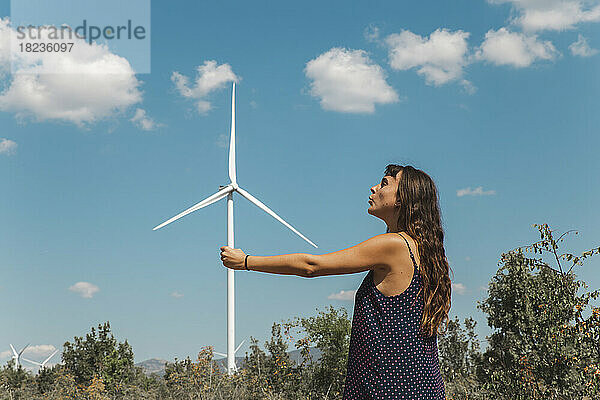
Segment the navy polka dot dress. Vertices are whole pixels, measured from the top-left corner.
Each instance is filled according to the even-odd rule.
[[[352,324],[346,379],[342,400],[365,399],[379,400],[389,399],[445,400],[445,389],[439,366],[437,339],[437,335],[424,339],[419,333],[419,326],[423,311],[423,294],[417,295],[422,284],[419,270],[407,240],[400,234],[407,243],[414,268],[413,277],[409,287],[401,294],[389,297],[382,294],[376,287],[373,281],[373,271],[368,272],[356,294]]]

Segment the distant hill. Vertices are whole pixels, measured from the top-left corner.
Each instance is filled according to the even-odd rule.
[[[295,350],[288,353],[291,359],[294,363],[298,364],[302,363],[303,359],[303,358],[301,354],[301,350]],[[320,360],[321,355],[321,351],[319,349],[315,347],[311,347],[310,349],[309,347],[309,353],[310,357],[312,357],[313,362],[318,362],[316,361]]]
[[[163,376],[165,372],[165,368],[166,360],[152,358],[136,364],[134,365],[141,367],[146,375],[156,374],[160,376]],[[300,350],[289,351],[288,354],[293,363],[297,365],[303,361],[303,358]],[[315,347],[309,348],[309,353],[315,363],[320,359],[321,354],[320,350]],[[223,373],[226,371],[227,361],[226,357],[224,358],[214,359],[217,364]],[[236,364],[239,370],[245,368],[245,356],[241,357],[236,357]]]
[[[156,374],[160,376],[163,376],[165,372],[165,366],[167,362],[166,360],[152,358],[138,363],[134,365],[140,367],[141,367],[146,375]]]

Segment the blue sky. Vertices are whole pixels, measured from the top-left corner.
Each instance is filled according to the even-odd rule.
[[[131,342],[137,359],[195,356],[202,346],[213,345],[217,351],[226,352],[226,270],[219,261],[219,247],[226,244],[226,203],[224,199],[156,232],[152,228],[228,184],[227,167],[231,80],[237,80],[237,182],[320,246],[316,250],[237,194],[235,205],[235,246],[249,254],[326,253],[345,248],[385,231],[385,224],[367,213],[369,188],[380,180],[387,163],[410,164],[430,174],[439,189],[447,255],[454,273],[451,318],[474,316],[481,341],[491,332],[477,306],[503,252],[539,239],[533,223],[547,223],[560,232],[576,228],[580,233],[565,242],[574,254],[598,245],[600,234],[598,171],[599,32],[598,0],[583,6],[576,0],[533,1],[478,1],[442,2],[319,2],[151,3],[151,73],[136,73],[125,56],[96,48],[90,61],[76,61],[83,75],[66,80],[42,74],[23,74],[34,81],[20,80],[18,71],[7,69],[6,47],[1,47],[0,142],[0,298],[4,308],[0,347],[35,345],[28,357],[39,358],[108,319],[117,338]],[[236,271],[236,343],[246,340],[238,355],[244,355],[251,335],[265,343],[273,322],[312,315],[330,305],[353,311],[353,299],[337,300],[335,295],[357,289],[366,273],[310,279]],[[577,272],[592,288],[600,287],[599,261],[593,259]],[[1,35],[10,35],[10,3],[0,1]],[[120,74],[102,75],[91,62],[101,57]]]

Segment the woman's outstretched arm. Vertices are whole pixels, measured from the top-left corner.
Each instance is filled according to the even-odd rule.
[[[309,254],[301,253],[290,254],[273,256],[249,256],[247,262],[249,270],[270,273],[286,275],[295,275],[303,277],[309,277],[309,267],[308,260]]]
[[[259,256],[249,255],[247,261],[248,270],[285,275],[295,275],[303,277],[308,277],[308,273],[310,269],[310,265],[308,264],[309,254],[301,253],[290,254],[271,256]],[[221,253],[221,259],[225,267],[236,270],[246,270],[244,265],[246,254],[240,249],[233,249],[227,246],[220,247]]]
[[[357,273],[376,268],[389,269],[393,263],[397,263],[399,256],[406,245],[397,234],[387,233],[375,236],[352,247],[331,253],[320,255],[314,255],[302,253],[298,253],[274,256],[249,256],[247,260],[248,269],[261,272],[308,277]],[[221,249],[221,259],[226,267],[238,270],[244,270],[245,253],[239,249],[232,249],[224,245]]]

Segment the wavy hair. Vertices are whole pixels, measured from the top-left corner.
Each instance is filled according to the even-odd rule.
[[[450,268],[445,254],[444,243],[444,232],[442,227],[438,191],[432,179],[428,174],[409,165],[405,166],[390,164],[385,168],[385,175],[395,177],[402,170],[398,184],[397,197],[399,212],[397,228],[399,232],[406,232],[417,242],[420,263],[419,267],[423,284],[417,296],[423,291],[424,309],[420,327],[423,334],[427,337],[445,333],[448,323],[448,317],[451,301],[451,281],[449,275]],[[444,330],[440,332],[439,327],[444,323]]]

